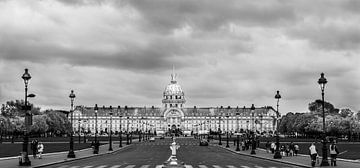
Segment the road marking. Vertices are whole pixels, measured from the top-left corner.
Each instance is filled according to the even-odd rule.
[[[236,168],[236,167],[232,165],[228,165],[225,167],[232,168]]]
[[[193,166],[191,165],[185,165],[185,168],[193,168]]]
[[[102,165],[97,167],[95,168],[104,168],[108,166],[106,165]]]
[[[199,168],[209,168],[207,166],[203,165],[199,165],[198,164]]]
[[[243,168],[249,168],[251,167],[245,166],[240,166]]]
[[[129,165],[124,168],[134,168],[136,166],[134,165]]]
[[[115,165],[111,167],[109,168],[118,168],[122,166],[120,165]]]
[[[57,168],[64,168],[68,167],[68,165],[64,165],[59,167]]]
[[[156,167],[154,168],[163,168],[163,165],[156,165]]]
[[[149,168],[151,166],[149,165],[143,165],[139,168]]]
[[[70,166],[72,167],[68,167],[71,168],[79,168],[81,166]]]
[[[90,168],[94,166],[91,165],[89,166],[82,167],[85,168]]]
[[[221,166],[217,165],[213,165],[214,168],[223,168]]]
[[[265,167],[255,165],[256,168],[263,168]]]

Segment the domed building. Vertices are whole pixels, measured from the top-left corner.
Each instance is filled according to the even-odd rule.
[[[73,127],[75,132],[95,133],[97,129],[99,134],[106,132],[112,127],[112,132],[116,134],[120,132],[134,133],[149,132],[159,134],[172,133],[179,134],[207,134],[211,132],[245,132],[250,130],[260,132],[266,132],[273,133],[276,129],[276,120],[280,115],[271,106],[257,107],[249,107],[243,106],[242,108],[236,107],[196,107],[185,107],[185,94],[182,88],[178,83],[176,79],[176,74],[173,72],[171,76],[171,81],[165,88],[162,97],[162,107],[127,107],[129,106],[100,107],[95,111],[94,107],[75,106]]]

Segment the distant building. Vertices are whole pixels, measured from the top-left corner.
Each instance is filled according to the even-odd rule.
[[[259,132],[274,132],[276,129],[276,120],[277,112],[270,106],[260,107],[256,107],[254,111],[250,111],[250,107],[201,107],[184,107],[186,101],[184,92],[176,80],[176,76],[173,72],[171,76],[171,82],[164,89],[162,103],[162,107],[129,107],[125,106],[115,107],[99,107],[97,114],[98,132],[108,132],[109,126],[112,122],[112,132],[119,132],[121,127],[122,132],[146,131],[155,132],[159,134],[168,133],[166,132],[183,134],[200,133],[208,133],[209,131],[216,132],[220,130],[223,132],[229,131],[233,133],[236,132],[244,132],[247,130],[255,130]],[[79,129],[94,133],[96,128],[95,125],[95,114],[94,107],[77,106],[74,110],[74,118],[73,127],[76,133]],[[110,122],[110,114],[111,110],[113,114]]]

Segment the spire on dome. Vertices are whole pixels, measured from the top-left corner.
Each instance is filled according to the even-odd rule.
[[[176,79],[175,68],[173,64],[173,70],[171,76],[171,83],[177,83]]]

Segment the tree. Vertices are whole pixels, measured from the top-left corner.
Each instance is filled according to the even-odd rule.
[[[309,109],[311,113],[321,114],[322,116],[322,100],[320,100],[318,99],[313,102],[309,103],[308,109]],[[335,108],[331,103],[325,101],[325,113],[330,114],[337,114],[339,113],[339,109]]]
[[[13,118],[17,116],[24,117],[25,115],[25,110],[23,110],[24,104],[25,106],[25,101],[23,100],[14,100],[16,101],[10,100],[12,101],[8,101],[4,104],[2,104],[1,113],[2,115],[6,117],[10,117]],[[36,115],[41,114],[40,111],[40,107],[34,107],[34,105],[28,102],[28,104],[31,108],[31,114]]]
[[[344,118],[346,117],[350,117],[353,116],[354,112],[353,113],[350,109],[346,108],[347,109],[341,109],[340,112],[340,116]]]
[[[48,110],[43,113],[47,116],[46,118],[46,122],[48,126],[48,130],[47,131],[52,133],[53,134],[60,134],[69,133],[71,130],[71,124],[65,114],[61,112],[52,110]]]
[[[47,123],[46,122],[48,117],[45,115],[35,115],[33,118],[33,124],[30,128],[31,132],[36,133],[39,135],[44,134],[47,132],[49,127]]]

